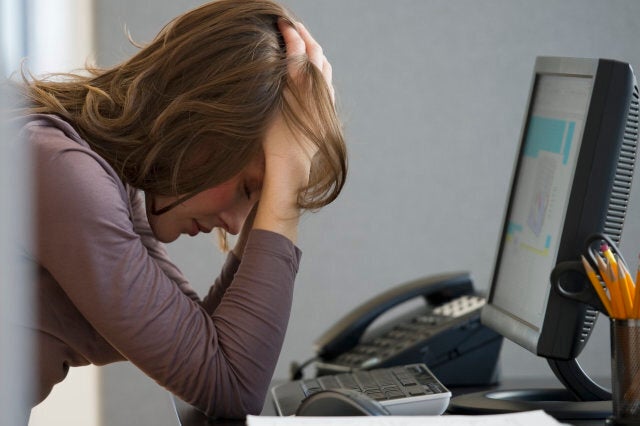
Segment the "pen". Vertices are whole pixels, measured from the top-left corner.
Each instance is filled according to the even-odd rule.
[[[582,262],[588,277],[592,285],[603,304],[607,312],[606,312],[609,317],[613,317],[613,312],[612,308],[611,303],[600,282],[596,275],[595,271],[593,269],[589,264],[584,256],[581,257]]]

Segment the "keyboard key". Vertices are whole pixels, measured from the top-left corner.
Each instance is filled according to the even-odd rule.
[[[322,376],[324,377],[319,377],[317,380],[320,385],[323,389],[332,389],[341,388],[340,384],[337,379],[333,376]]]
[[[308,380],[304,380],[301,384],[302,389],[304,393],[304,394],[308,396],[321,390],[322,390],[321,386],[320,385],[316,380],[312,379]]]
[[[368,396],[376,400],[382,400],[386,399],[386,398],[385,394],[378,389],[370,389],[363,392]]]
[[[410,386],[406,388],[406,392],[407,391],[409,395],[414,396],[420,395],[424,395],[428,392],[425,392],[424,387],[419,385],[414,385],[416,386]]]
[[[352,374],[348,373],[344,373],[336,376],[336,378],[341,385],[341,387],[347,388],[350,389],[361,390],[360,386],[359,386],[355,380],[355,379]]]
[[[405,393],[396,388],[397,389],[385,389],[384,393],[386,398],[388,399],[392,399],[405,397]]]

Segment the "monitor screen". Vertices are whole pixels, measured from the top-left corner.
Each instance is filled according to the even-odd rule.
[[[502,246],[500,262],[494,279],[492,304],[519,319],[536,333],[541,329],[549,290],[549,274],[555,265],[568,204],[593,82],[590,76],[541,75],[536,78],[523,144],[521,162],[507,221],[506,231],[502,236]]]

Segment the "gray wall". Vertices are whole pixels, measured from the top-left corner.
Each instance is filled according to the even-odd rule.
[[[339,105],[344,117],[350,152],[350,176],[341,198],[319,213],[304,216],[299,242],[304,254],[297,282],[291,321],[276,376],[286,378],[290,361],[310,358],[314,338],[357,304],[395,284],[424,275],[457,270],[470,270],[480,290],[488,287],[535,55],[548,55],[613,58],[628,61],[640,72],[639,25],[640,1],[556,0],[427,0],[382,1],[378,0],[289,0],[285,1],[303,21],[323,46],[333,66]],[[98,59],[101,66],[115,63],[133,52],[121,30],[126,25],[136,41],[148,41],[169,18],[201,2],[197,1],[97,0]],[[171,254],[200,291],[204,292],[217,272],[222,258],[210,237],[186,238],[169,246]],[[121,395],[126,381],[143,380],[130,367],[119,365],[105,368],[107,424],[120,424],[116,419],[134,403]],[[552,376],[545,362],[506,342],[501,358],[504,377]],[[601,320],[594,337],[580,359],[593,375],[607,375],[609,370],[607,322]],[[632,261],[640,247],[639,185],[623,240],[623,249]],[[135,402],[144,405],[144,395]]]

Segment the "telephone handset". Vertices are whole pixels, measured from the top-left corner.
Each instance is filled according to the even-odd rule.
[[[469,274],[465,272],[456,272],[425,277],[399,285],[370,299],[353,310],[317,339],[314,346],[318,360],[316,364],[318,376],[362,369],[368,369],[415,363],[425,363],[445,386],[466,385],[482,385],[496,383],[498,375],[497,361],[502,342],[501,336],[480,324],[480,311],[485,302],[484,298],[474,292],[473,285]],[[383,314],[395,307],[418,297],[424,298],[426,304],[371,330],[372,323]]]

